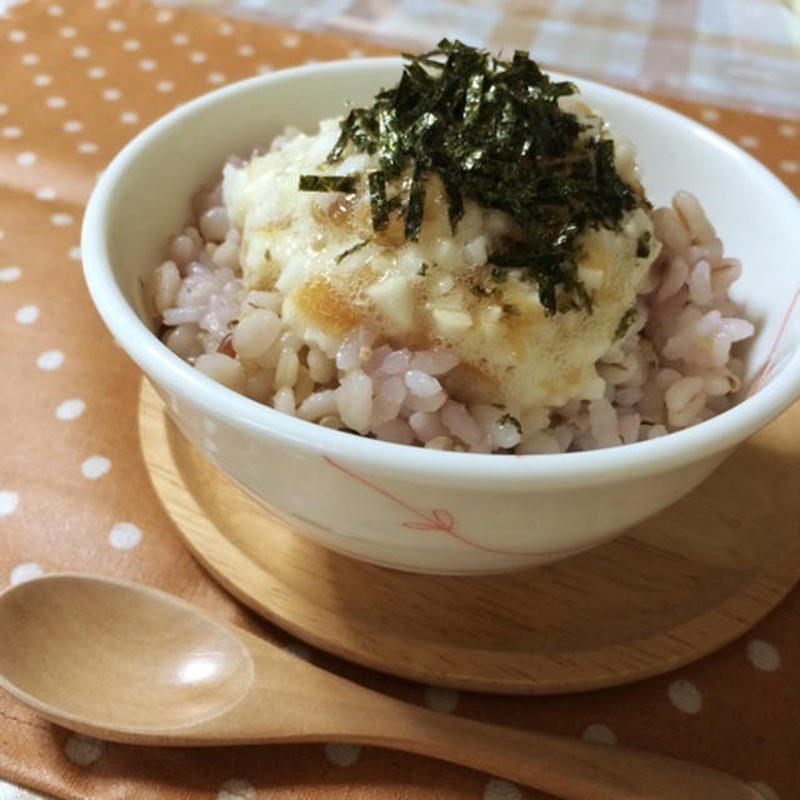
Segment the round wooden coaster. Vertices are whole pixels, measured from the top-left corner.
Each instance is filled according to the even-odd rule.
[[[292,530],[237,487],[192,446],[169,420],[160,400],[147,382],[143,382],[138,415],[144,457],[156,490],[186,543],[215,579],[246,605],[310,644],[375,669],[435,685],[501,693],[550,694],[617,685],[669,671],[716,650],[747,631],[785,596],[800,576],[800,494],[797,477],[800,472],[800,404],[737,451],[707,482],[677,505],[607,545],[551,565],[512,574],[472,577],[446,577],[403,573],[355,561],[322,548]]]

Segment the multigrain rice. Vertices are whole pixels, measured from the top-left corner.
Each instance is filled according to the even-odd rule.
[[[509,401],[504,407],[482,403],[464,403],[447,389],[447,375],[460,363],[457,355],[438,347],[416,351],[381,339],[377,330],[365,324],[353,328],[325,351],[316,339],[289,329],[281,318],[282,298],[277,291],[247,291],[238,262],[239,234],[229,223],[218,185],[194,198],[194,221],[169,242],[165,261],[154,271],[149,290],[153,311],[165,328],[161,337],[170,349],[216,381],[280,411],[322,425],[388,441],[443,450],[537,454],[596,449],[652,439],[708,419],[730,407],[741,383],[742,363],[733,352],[735,344],[753,334],[753,325],[742,317],[727,291],[741,273],[740,261],[723,255],[723,245],[696,198],[685,192],[676,193],[671,205],[652,211],[655,234],[664,246],[638,291],[635,320],[629,329],[597,362],[597,370],[605,385],[604,396],[593,400],[573,400],[559,407],[521,407]],[[475,264],[487,257],[479,242],[473,243]]]

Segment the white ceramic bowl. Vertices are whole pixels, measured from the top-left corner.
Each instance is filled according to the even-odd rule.
[[[279,413],[213,382],[173,354],[153,335],[143,301],[141,283],[161,260],[167,238],[188,220],[192,192],[216,174],[227,156],[265,145],[289,123],[313,132],[319,119],[341,114],[347,101],[366,104],[378,88],[394,83],[401,67],[396,59],[369,59],[307,66],[254,78],[217,90],[173,111],[138,135],[109,165],[90,199],[81,236],[85,274],[94,302],[113,335],[154,384],[181,430],[229,476],[316,541],[337,551],[372,562],[408,570],[466,574],[510,570],[554,560],[598,544],[674,502],[700,483],[737,444],[765,425],[800,396],[800,204],[779,180],[750,156],[706,128],[651,102],[579,79],[584,95],[618,130],[636,143],[646,188],[655,204],[667,203],[673,192],[684,187],[699,196],[730,253],[743,259],[745,272],[732,291],[747,317],[756,323],[757,335],[747,354],[745,394],[759,388],[731,411],[691,428],[651,441],[591,452],[517,456],[441,452],[381,442],[329,429]]]

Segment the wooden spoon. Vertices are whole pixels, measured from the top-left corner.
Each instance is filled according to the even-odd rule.
[[[0,595],[0,686],[50,720],[78,732],[120,742],[157,745],[221,745],[292,742],[339,741],[405,750],[472,767],[572,800],[759,800],[760,794],[727,774],[659,755],[484,724],[458,717],[440,714],[378,694],[323,671],[238,628],[221,623],[180,599],[145,586],[91,575],[55,574],[15,586]]]

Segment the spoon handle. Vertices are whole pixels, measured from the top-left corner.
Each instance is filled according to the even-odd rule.
[[[412,713],[382,716],[383,736],[370,736],[371,743],[395,749],[413,752],[474,768],[548,792],[566,800],[764,800],[756,791],[732,776],[706,767],[647,752],[512,729],[414,708]]]

